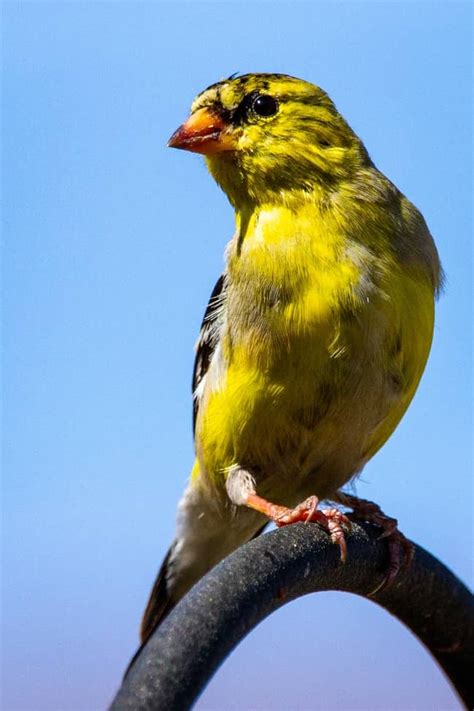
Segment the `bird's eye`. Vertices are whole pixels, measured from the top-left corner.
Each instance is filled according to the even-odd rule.
[[[258,115],[263,117],[267,117],[275,114],[278,110],[278,103],[272,96],[268,95],[258,95],[253,102],[252,107],[253,111]]]

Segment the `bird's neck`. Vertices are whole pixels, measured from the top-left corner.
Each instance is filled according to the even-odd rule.
[[[206,157],[207,166],[214,179],[225,193],[237,213],[243,213],[270,205],[291,207],[307,203],[327,200],[343,180],[349,179],[353,172],[348,170],[349,164],[346,160],[344,171],[340,174],[323,171],[324,162],[310,164],[307,171],[292,171],[287,174],[280,171],[270,171],[266,173],[255,169],[248,155],[235,155],[231,152],[220,154],[216,157],[211,155]]]

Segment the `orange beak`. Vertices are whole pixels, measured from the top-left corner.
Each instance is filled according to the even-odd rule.
[[[192,114],[173,134],[168,142],[168,146],[207,155],[226,151],[235,150],[235,140],[229,131],[229,125],[207,108],[201,108]]]

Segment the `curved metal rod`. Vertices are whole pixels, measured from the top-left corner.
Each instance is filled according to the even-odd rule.
[[[464,585],[440,562],[420,547],[415,546],[415,557],[409,569],[401,572],[392,587],[370,596],[383,579],[387,564],[387,543],[377,537],[381,530],[367,524],[353,524],[353,531],[348,537],[348,558],[344,565],[339,562],[339,548],[330,543],[327,534],[316,524],[295,524],[258,537],[236,551],[212,570],[186,595],[152,636],[133,664],[111,706],[111,711],[184,711],[190,708],[219,666],[236,645],[264,618],[283,605],[305,594],[321,591],[345,591],[373,600],[405,624],[427,648],[442,668],[468,708],[474,708],[474,599]]]

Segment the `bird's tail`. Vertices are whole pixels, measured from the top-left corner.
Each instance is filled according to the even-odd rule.
[[[167,552],[154,583],[142,618],[140,629],[140,636],[141,644],[144,645],[155,630],[163,621],[179,601],[183,595],[192,585],[197,580],[211,568],[213,564],[223,556],[219,556],[217,560],[204,565],[197,575],[193,575],[192,579],[186,584],[184,589],[176,590],[176,586],[173,586],[173,590],[170,589],[170,580],[169,575],[171,562],[171,568],[174,569],[174,561],[176,540]],[[267,521],[248,537],[247,540],[256,537],[261,534],[267,525]]]
[[[167,580],[170,559],[172,555],[174,543],[170,548],[162,563],[150,594],[142,619],[140,629],[140,645],[129,663],[124,675],[125,679],[140,653],[148,640],[154,631],[161,623],[173,608],[179,600],[175,600],[171,597]]]
[[[152,633],[164,619],[176,604],[176,601],[172,600],[168,587],[167,580],[168,567],[173,548],[172,546],[168,552],[162,563],[150,594],[142,619],[140,629],[140,639],[143,646]]]
[[[143,615],[140,631],[141,646],[133,658],[126,673],[133,665],[141,650],[155,631],[179,601],[196,582],[221,560],[243,543],[260,534],[267,524],[263,516],[241,506],[236,512],[229,506],[216,507],[197,487],[190,485],[180,503],[176,538],[169,550],[160,568]]]

